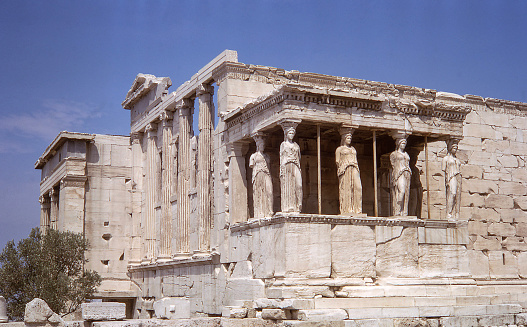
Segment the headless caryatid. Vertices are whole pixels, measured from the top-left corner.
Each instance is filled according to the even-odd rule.
[[[407,142],[405,137],[398,136],[396,139],[396,150],[390,154],[390,161],[392,168],[392,181],[391,185],[392,189],[392,216],[408,216],[408,207],[410,191],[411,171],[409,164],[410,158],[408,154],[405,150],[406,144]]]
[[[342,130],[341,146],[336,149],[335,155],[337,168],[337,173],[339,181],[339,197],[340,211],[341,215],[358,214],[362,212],[362,188],[359,169],[357,159],[357,153],[355,149],[351,144],[352,136],[350,129]]]
[[[258,218],[271,217],[273,214],[273,193],[272,180],[270,172],[270,159],[268,155],[264,153],[265,145],[265,140],[263,134],[257,134],[253,136],[258,150],[250,156],[249,163],[249,167],[252,168],[252,181],[254,214],[254,218]]]
[[[459,139],[451,139],[447,141],[447,154],[442,161],[442,168],[445,177],[446,195],[446,209],[447,219],[459,219],[460,206],[461,186],[462,178],[460,170],[461,162],[456,156]]]
[[[280,149],[280,173],[281,195],[281,208],[282,212],[286,212],[299,213],[302,208],[302,201],[303,197],[302,186],[302,181],[300,163],[300,159],[301,157],[299,145],[293,141],[298,123],[289,121],[286,121],[281,124],[284,131],[284,140],[281,144]]]

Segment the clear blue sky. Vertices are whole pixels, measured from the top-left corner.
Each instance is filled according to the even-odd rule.
[[[120,106],[137,73],[149,73],[158,76],[169,76],[173,82],[173,90],[224,49],[237,50],[240,62],[416,86],[463,94],[471,94],[527,102],[527,1],[300,1],[134,1],[130,0],[96,1],[11,1],[5,0],[0,3],[0,248],[9,240],[26,237],[31,228],[39,224],[38,194],[40,174],[32,165],[60,130],[96,133],[129,134],[129,113]]]

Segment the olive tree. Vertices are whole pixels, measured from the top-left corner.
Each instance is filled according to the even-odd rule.
[[[97,272],[85,270],[86,260],[84,254],[89,245],[87,241],[82,234],[50,230],[43,234],[37,228],[33,228],[28,238],[20,240],[16,245],[13,240],[7,243],[0,255],[0,294],[6,298],[8,315],[11,320],[23,320],[25,304],[37,297],[45,300],[54,312],[65,315],[76,310],[84,300],[93,296],[97,286],[101,284],[101,278]]]

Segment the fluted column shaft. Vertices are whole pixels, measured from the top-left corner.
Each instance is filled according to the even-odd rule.
[[[177,189],[178,187],[178,204],[176,232],[176,255],[182,255],[190,253],[189,242],[190,210],[190,203],[188,195],[190,187],[190,164],[191,160],[190,155],[190,142],[192,130],[192,125],[193,103],[190,99],[183,99],[176,107],[179,119],[179,142],[178,161],[179,165]]]
[[[155,125],[150,124],[146,127],[147,139],[146,177],[145,190],[146,191],[145,198],[144,229],[144,245],[143,260],[150,261],[155,257],[155,244],[156,240],[155,223],[155,193],[157,185],[156,180],[156,168],[157,144],[156,140],[157,130],[155,129]]]
[[[171,232],[172,228],[171,215],[171,205],[170,201],[171,191],[172,169],[171,151],[172,145],[172,112],[165,112],[162,117],[162,133],[163,138],[162,145],[162,202],[161,204],[162,212],[160,238],[160,248],[158,258],[161,259],[170,259],[171,253]]]
[[[208,85],[201,85],[197,90],[197,96],[199,100],[199,121],[198,125],[200,132],[198,140],[198,192],[199,234],[199,252],[206,252],[210,250],[210,236],[212,225],[212,210],[213,190],[211,181],[212,179],[212,156],[213,146],[212,142],[213,120],[214,106],[212,101],[212,97],[214,90],[212,86]]]
[[[59,205],[59,196],[58,191],[55,190],[57,189],[52,189],[49,193],[51,203],[50,208],[50,228],[56,230],[58,226]]]
[[[40,223],[40,230],[43,235],[46,234],[50,226],[50,201],[49,197],[41,196],[39,200],[41,206]]]
[[[142,233],[141,218],[142,210],[141,205],[142,201],[143,179],[143,174],[142,157],[143,153],[142,146],[142,140],[143,134],[136,132],[131,134],[132,160],[132,190],[131,194],[132,202],[132,231],[130,247],[130,254],[129,263],[133,264],[137,264],[141,262],[142,240]]]

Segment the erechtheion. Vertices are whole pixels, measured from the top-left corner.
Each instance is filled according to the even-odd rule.
[[[127,302],[130,317],[187,318],[199,316],[258,317],[274,320],[348,321],[392,324],[402,318],[437,321],[446,326],[484,325],[483,318],[500,325],[520,323],[527,305],[527,172],[527,104],[471,95],[460,95],[428,89],[239,63],[235,51],[226,50],[171,93],[171,78],[138,73],[121,106],[131,114],[130,137],[61,132],[35,165],[42,170],[41,194],[42,212],[41,227],[83,231],[92,243],[89,264],[106,278],[97,295],[102,298]]]

